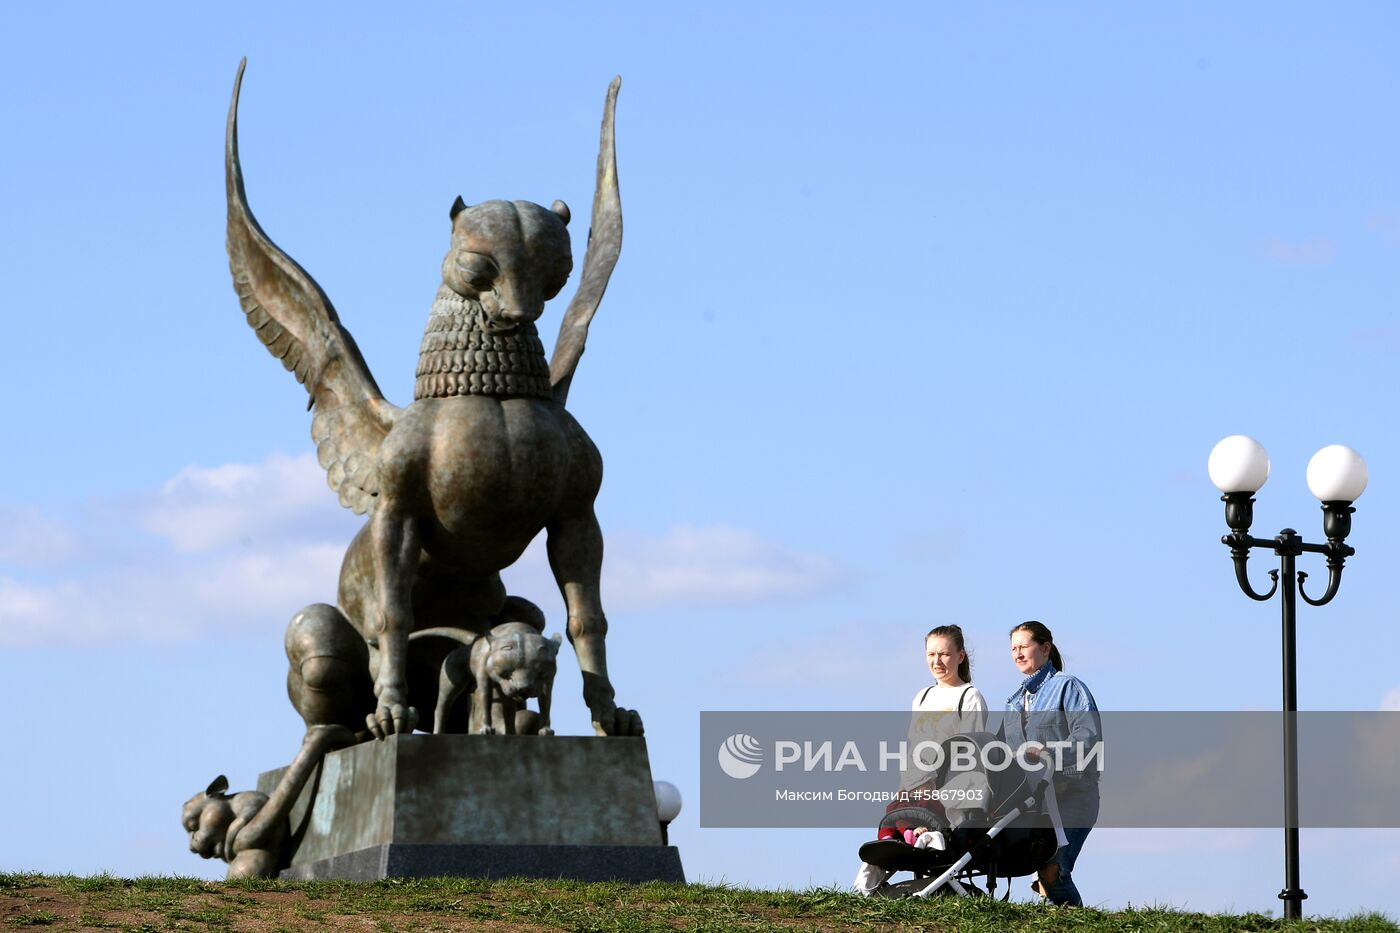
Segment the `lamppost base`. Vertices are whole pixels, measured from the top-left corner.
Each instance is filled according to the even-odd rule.
[[[1300,919],[1302,914],[1300,903],[1309,896],[1301,888],[1291,889],[1285,888],[1278,893],[1278,898],[1284,901],[1285,919]]]

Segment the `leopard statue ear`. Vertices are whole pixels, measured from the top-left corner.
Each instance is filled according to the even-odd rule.
[[[221,795],[226,792],[229,786],[227,777],[223,775],[218,775],[210,784],[205,792],[206,796],[212,796]]]
[[[571,213],[566,203],[561,200],[555,200],[551,206],[551,210],[560,217],[564,224],[567,226],[571,218]]]
[[[562,636],[560,633],[556,632],[548,641],[553,643],[556,654],[562,645]]]
[[[453,203],[450,209],[450,220],[455,220],[456,216],[468,207],[461,196],[459,194]]]

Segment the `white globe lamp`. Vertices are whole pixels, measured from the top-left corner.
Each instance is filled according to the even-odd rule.
[[[1223,439],[1212,449],[1208,462],[1208,473],[1213,484],[1223,493],[1254,493],[1264,485],[1270,473],[1270,461],[1266,450],[1253,438],[1243,435],[1233,435]]]
[[[1313,495],[1322,502],[1353,502],[1365,491],[1368,480],[1368,470],[1364,459],[1352,448],[1342,445],[1330,445],[1319,450],[1310,460],[1306,472],[1308,486]]]
[[[654,786],[658,818],[660,825],[663,844],[669,844],[668,837],[668,826],[678,815],[682,807],[682,799],[679,791],[672,783],[665,781],[655,781]]]

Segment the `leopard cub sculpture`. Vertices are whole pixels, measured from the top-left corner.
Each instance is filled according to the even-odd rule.
[[[622,228],[614,143],[614,111],[620,79],[614,79],[606,95],[589,238],[579,286],[563,317],[552,358],[547,360],[534,324],[572,271],[568,207],[556,200],[549,208],[523,201],[488,201],[469,206],[459,196],[449,210],[451,240],[421,346],[413,402],[402,409],[385,399],[348,331],[319,285],[263,232],[249,208],[238,151],[237,110],[246,59],[239,67],[228,117],[226,145],[227,245],[233,281],[247,319],[267,349],[306,387],[315,411],[310,428],[320,462],[342,504],[369,518],[347,550],[340,573],[337,606],[364,644],[365,668],[373,679],[374,709],[364,718],[369,735],[380,738],[418,728],[420,715],[410,699],[410,675],[409,640],[416,632],[452,628],[489,638],[507,597],[499,572],[514,563],[539,532],[546,533],[549,562],[567,609],[566,631],[582,672],[584,698],[597,735],[641,736],[644,728],[638,712],[617,706],[605,657],[606,620],[598,590],[604,541],[593,509],[603,470],[598,449],[564,406],[589,328],[620,252]],[[494,728],[491,704],[512,696],[488,662],[484,675],[473,677],[477,694],[482,730]],[[543,728],[548,729],[548,688],[540,693]],[[550,652],[542,644],[531,642],[539,662]]]
[[[524,733],[548,736],[553,734],[550,718],[552,688],[561,636],[544,637],[538,628],[526,622],[508,621],[494,626],[489,632],[449,654],[443,663],[434,722],[434,733],[444,733],[454,704],[464,693],[470,696],[469,730],[471,734]],[[537,698],[539,712],[525,709],[526,698]]]
[[[347,728],[331,725],[309,727],[298,753],[270,794],[247,790],[229,795],[227,778],[221,774],[203,791],[192,796],[182,807],[182,826],[189,835],[191,851],[205,859],[220,858],[229,864],[226,878],[275,877],[288,860],[289,816],[296,799],[326,752],[353,744],[358,740]]]

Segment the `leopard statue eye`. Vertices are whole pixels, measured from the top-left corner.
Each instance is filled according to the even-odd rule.
[[[463,254],[457,263],[463,279],[472,289],[483,292],[491,289],[499,271],[494,261],[485,255],[474,253]]]

